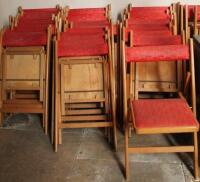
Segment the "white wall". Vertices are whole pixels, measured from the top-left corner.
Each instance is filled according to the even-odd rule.
[[[30,8],[49,7],[53,7],[57,4],[64,6],[68,5],[73,8],[86,7],[102,7],[110,3],[112,4],[112,8],[113,16],[114,20],[117,16],[117,14],[121,12],[128,4],[132,2],[133,5],[138,6],[155,6],[168,5],[172,3],[173,2],[178,2],[175,0],[151,0],[153,1],[147,0],[0,0],[0,27],[5,24],[7,23],[8,17],[10,14],[15,15],[18,6],[22,6],[24,8]],[[200,4],[200,0],[178,0],[183,3],[194,4]]]

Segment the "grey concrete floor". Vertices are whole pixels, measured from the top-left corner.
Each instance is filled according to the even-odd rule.
[[[114,152],[113,147],[109,144],[102,131],[98,129],[72,129],[63,131],[63,144],[59,146],[58,153],[54,153],[48,136],[44,135],[40,125],[38,116],[24,115],[20,115],[9,119],[9,122],[13,122],[13,120],[27,120],[27,124],[20,123],[16,125],[0,129],[0,182],[125,182],[123,174],[124,152],[123,154],[124,142],[123,136],[119,131],[118,136],[119,147],[118,152]],[[192,163],[192,157],[187,154],[183,154],[179,155],[175,154],[153,154],[143,155],[130,155],[131,173],[130,181],[137,182],[188,182],[193,181],[191,172],[193,168]],[[171,143],[176,142],[172,136],[168,137],[160,135],[144,137],[146,136],[134,136],[130,140],[130,144],[145,145],[168,145]],[[189,140],[187,135],[184,139],[182,136],[175,136],[175,140],[181,138],[181,141]]]

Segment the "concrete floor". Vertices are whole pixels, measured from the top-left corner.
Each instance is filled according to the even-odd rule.
[[[19,115],[13,119],[16,120],[25,120],[29,121],[25,125],[21,124],[4,129],[0,129],[0,182],[84,182],[125,182],[123,174],[124,153],[123,152],[123,135],[119,132],[118,141],[119,139],[119,151],[115,153],[101,131],[97,129],[72,129],[63,131],[63,144],[59,146],[58,153],[54,153],[51,145],[48,136],[45,136],[38,121],[40,119],[36,116],[26,115]],[[191,173],[192,168],[192,158],[187,154],[178,155],[174,154],[150,154],[146,155],[130,155],[131,167],[131,177],[129,181],[138,182],[189,182],[193,181]],[[160,135],[147,137],[139,136],[133,136],[130,143],[140,145],[144,144],[153,145],[169,145],[169,143],[175,141],[173,137],[167,137]],[[183,142],[186,139],[181,137]],[[181,138],[176,136],[175,138]]]

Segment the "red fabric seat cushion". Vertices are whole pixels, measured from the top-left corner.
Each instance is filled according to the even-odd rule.
[[[165,45],[161,46],[154,46],[136,47],[126,48],[126,61],[129,62],[149,62],[154,61],[152,62],[159,61],[168,61],[181,60],[185,60],[189,59],[189,47],[186,45]]]
[[[169,14],[168,16],[167,11],[170,8],[166,7],[134,7],[131,9],[130,16],[131,18],[136,19],[145,20],[149,20],[162,19],[165,18],[163,19],[169,18]]]
[[[73,35],[66,33],[62,33],[60,37],[59,45],[61,46],[68,45],[68,44],[71,45],[79,45],[79,44],[83,46],[84,44],[84,46],[91,45],[100,44],[104,44],[105,42],[104,33],[102,34],[83,35]]]
[[[47,33],[43,32],[22,32],[24,33],[19,32],[9,31],[9,30],[4,33],[2,43],[3,46],[12,47],[18,47],[35,46],[43,46],[47,44]]]
[[[170,23],[170,19],[168,18],[164,18],[166,19],[157,19],[153,20],[149,19],[145,20],[135,19],[129,19],[128,21],[128,25],[133,25],[142,24],[146,26],[148,26],[152,24],[155,25],[168,25]]]
[[[101,20],[103,21],[78,21],[72,22],[73,24],[73,28],[85,28],[83,27],[88,28],[102,28],[109,27],[112,25],[108,22],[110,21],[105,20]]]
[[[89,15],[94,15],[92,16],[100,14],[105,15],[106,11],[106,9],[104,8],[82,8],[78,9],[71,9],[68,11],[68,15],[70,16]]]
[[[153,24],[149,25],[141,24],[137,24],[135,25],[129,25],[128,28],[132,29],[134,31],[166,31],[168,30],[169,32],[169,26],[164,24]]]
[[[134,36],[133,34],[134,37],[140,36],[139,37],[146,35],[144,36],[153,36],[157,35],[162,36],[168,36],[172,35],[172,32],[168,30],[158,30],[148,31],[144,30],[134,31],[130,28],[126,28],[125,31],[125,40],[128,41],[128,38],[131,31],[133,31]]]
[[[159,36],[140,35],[134,36],[134,33],[133,35],[133,46],[149,46],[166,45],[180,45],[181,43],[181,36],[175,36],[169,35],[171,36],[167,36],[157,35]]]
[[[73,15],[68,15],[67,20],[70,21],[102,21],[107,19],[104,14],[94,14],[96,15],[90,14],[79,14],[81,15],[71,16]]]
[[[188,106],[185,100],[181,99],[143,99],[139,100],[133,100],[131,104],[132,108],[132,113],[134,117],[134,127],[139,130],[140,129],[163,128],[170,128],[189,127],[198,129],[199,127],[198,121],[195,118],[191,110]]]
[[[74,57],[91,56],[100,56],[108,54],[108,45],[106,43],[102,43],[98,44],[99,43],[93,44],[81,44],[75,43],[77,44],[70,44],[58,45],[58,57]]]
[[[88,35],[99,34],[105,34],[105,28],[97,28],[99,27],[95,28],[89,28],[85,27],[87,28],[75,28],[67,29],[65,33],[67,33],[69,35],[86,35],[90,36]]]

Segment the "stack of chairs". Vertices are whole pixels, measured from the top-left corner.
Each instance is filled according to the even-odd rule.
[[[181,152],[190,152],[194,153],[194,169],[195,179],[199,178],[198,169],[198,154],[197,133],[199,130],[199,125],[196,119],[196,102],[195,83],[194,64],[193,41],[191,38],[189,44],[185,44],[185,37],[183,31],[183,36],[174,35],[169,25],[170,21],[172,20],[176,13],[168,7],[131,7],[129,10],[130,14],[127,21],[128,27],[122,29],[121,45],[122,49],[122,65],[123,97],[123,111],[125,130],[125,167],[126,177],[129,178],[129,154],[142,153],[158,153]],[[147,64],[147,66],[151,66],[150,64],[155,62],[160,63],[164,61],[167,63],[179,62],[184,63],[186,60],[189,61],[189,66],[180,66],[175,69],[177,73],[173,75],[176,81],[173,89],[168,88],[167,91],[171,94],[166,98],[147,98],[139,99],[138,93],[140,90],[140,78],[142,75],[138,73],[137,67],[141,64]],[[186,146],[147,147],[141,146],[137,146],[133,147],[129,145],[129,130],[130,126],[134,128],[135,133],[144,135],[155,134],[188,133],[193,133],[194,144]],[[184,72],[186,72],[186,78],[184,84],[180,84],[180,78],[183,79]],[[165,70],[164,65],[157,68],[158,73]],[[184,96],[186,93],[190,93],[192,97],[189,97],[188,102]],[[132,82],[134,76],[134,87]],[[161,88],[163,83],[159,83]],[[192,107],[192,111],[189,105],[190,103]],[[133,32],[127,35],[129,31]],[[164,72],[165,74],[169,74],[169,72]],[[148,19],[142,23],[146,18]]]
[[[198,35],[199,34],[199,30],[200,14],[200,6],[198,5],[179,5],[180,12],[180,18],[181,22],[180,25],[180,29],[185,31],[187,39],[187,40],[194,35]]]
[[[43,127],[47,135],[48,128],[48,106],[49,84],[50,55],[51,49],[51,42],[52,34],[55,33],[57,25],[56,18],[60,11],[59,7],[46,9],[23,9],[20,7],[16,16],[17,17],[10,17],[10,25],[8,28],[4,28],[1,32],[1,70],[2,81],[1,88],[1,112],[2,116],[1,121],[3,120],[5,114],[20,113],[33,113],[42,114]]]
[[[54,91],[53,110],[55,114],[53,123],[54,125],[54,141],[55,151],[59,150],[57,145],[62,143],[62,128],[93,128],[97,127],[102,128],[106,128],[106,133],[110,141],[113,139],[114,146],[117,147],[115,112],[114,110],[115,106],[115,89],[113,59],[113,54],[112,49],[113,45],[112,41],[113,41],[111,34],[112,26],[107,16],[111,11],[105,8],[73,9],[66,8],[62,18],[64,31],[59,33],[54,40],[54,50],[55,54],[54,61],[54,72],[53,85]]]

